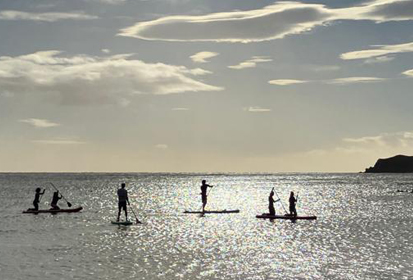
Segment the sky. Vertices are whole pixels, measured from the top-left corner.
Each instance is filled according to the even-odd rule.
[[[359,172],[374,164],[377,159],[400,154],[413,155],[413,0],[330,1],[199,0],[0,0],[0,172]]]

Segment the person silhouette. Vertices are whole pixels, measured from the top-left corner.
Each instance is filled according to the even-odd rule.
[[[33,202],[34,208],[31,210],[37,211],[39,210],[40,196],[44,194],[45,192],[45,188],[42,193],[41,190],[39,187],[35,189],[36,194],[35,192],[35,197]]]
[[[273,195],[274,197],[274,192],[273,189],[270,193],[268,200],[269,198],[269,213],[270,215],[274,215],[276,214],[275,212],[274,203],[278,201],[279,201],[279,199],[275,200],[274,201]]]
[[[126,221],[128,220],[127,205],[127,204],[130,205],[129,201],[128,196],[127,190],[125,188],[126,184],[122,182],[121,187],[117,192],[118,196],[118,210],[117,221],[119,222],[122,208],[123,209],[125,213],[125,217]]]
[[[206,180],[202,180],[201,190],[202,206],[202,212],[205,212],[205,207],[207,203],[207,189],[208,187],[212,188],[214,186],[206,184]]]
[[[289,207],[290,215],[294,216],[295,217],[297,216],[296,205],[297,200],[294,196],[294,192],[291,191],[289,199]]]
[[[59,192],[57,191],[56,190],[53,194],[53,197],[51,203],[51,209],[54,210],[59,210],[60,208],[57,204],[59,200],[63,198],[63,196],[59,196]]]

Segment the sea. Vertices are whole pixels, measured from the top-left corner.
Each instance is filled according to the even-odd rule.
[[[334,174],[330,173],[246,174],[101,173],[0,173],[0,280],[92,279],[339,279],[413,279],[413,193],[399,191],[413,189],[413,174]],[[84,209],[80,213],[42,214],[22,214],[23,210],[31,207],[36,187],[47,189],[40,203],[40,209],[48,209],[54,190],[51,183],[58,188],[73,208],[81,205]],[[276,203],[277,214],[284,215],[284,206],[288,211],[288,198],[291,190],[298,196],[297,209],[299,215],[316,215],[318,220],[258,220],[255,215],[268,212],[268,197],[273,187],[281,201]],[[129,194],[131,206],[142,223],[129,226],[111,225],[117,214],[117,190],[124,181]],[[207,210],[239,209],[241,213],[227,214],[184,214],[185,210],[199,211],[201,207],[200,185],[203,178],[213,187],[209,192]],[[68,208],[67,202],[62,199],[59,203],[60,208]],[[131,222],[136,219],[129,212]]]

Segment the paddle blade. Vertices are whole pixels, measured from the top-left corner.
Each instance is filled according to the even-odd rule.
[[[73,206],[72,205],[70,202],[67,202],[67,204],[69,208]]]

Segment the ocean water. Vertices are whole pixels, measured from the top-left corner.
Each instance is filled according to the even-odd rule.
[[[149,174],[99,174],[95,173],[61,174],[4,174],[0,175],[0,280],[27,279],[258,279],[413,279],[413,194],[396,192],[397,189],[413,189],[413,175],[389,174]],[[289,193],[292,189],[299,197],[297,208],[299,215],[317,215],[317,221],[260,220],[254,216],[268,211],[268,196],[273,186],[286,206]],[[22,210],[32,207],[35,187],[46,187],[46,192],[41,202],[41,208],[48,208],[53,191],[49,183],[54,183],[74,206],[84,206],[83,212],[67,214],[21,214]],[[117,202],[116,191],[121,182],[126,182],[133,207],[143,224],[124,227],[110,225],[117,215]],[[209,194],[208,209],[240,209],[240,214],[208,215],[204,216],[183,214],[183,210],[197,210],[201,209],[200,184],[202,179],[215,186]],[[276,210],[280,215],[284,211],[278,202]],[[60,201],[60,207],[67,207],[66,202]]]

